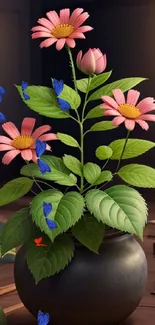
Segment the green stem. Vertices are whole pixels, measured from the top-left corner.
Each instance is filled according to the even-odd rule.
[[[82,112],[82,124],[84,121],[84,117],[85,109],[87,104],[87,100],[89,92],[89,89],[91,81],[91,76],[89,76],[88,80],[87,89],[85,97],[84,104]]]
[[[103,164],[102,171],[103,171],[107,164],[108,164],[109,160],[108,158],[107,160],[104,165]]]
[[[121,161],[123,157],[123,156],[127,143],[130,133],[129,129],[127,132],[127,136],[124,144],[120,158],[116,169],[116,173],[118,171],[121,163]]]
[[[34,182],[38,187],[42,192],[43,190],[39,184],[37,182],[35,178],[31,173],[31,169],[30,168],[29,163],[27,160],[26,163],[28,167],[30,175],[30,176],[33,180]]]
[[[37,179],[35,180],[39,183],[41,183],[55,190],[55,188],[51,185],[43,181]]]
[[[80,126],[81,143],[81,163],[83,167],[84,165],[84,143],[83,128],[83,123],[81,123]],[[84,191],[83,190],[84,182],[84,176],[82,172],[81,179],[81,187],[80,192]]]
[[[78,92],[77,86],[76,75],[74,63],[72,53],[70,47],[66,46],[68,47],[66,47],[68,52],[71,66],[73,78],[74,86],[76,92]]]

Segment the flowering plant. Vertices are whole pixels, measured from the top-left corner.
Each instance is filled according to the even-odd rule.
[[[74,89],[65,84],[63,80],[51,79],[51,87],[31,86],[24,82],[16,87],[19,92],[24,103],[32,110],[44,116],[55,119],[71,119],[79,125],[80,138],[79,142],[69,134],[57,133],[50,133],[51,125],[45,125],[33,130],[35,125],[35,119],[26,117],[23,121],[20,132],[12,122],[7,121],[2,112],[0,116],[2,128],[9,136],[0,135],[0,151],[7,151],[3,157],[2,163],[8,165],[19,153],[25,162],[20,172],[21,176],[10,181],[0,189],[0,206],[5,205],[25,195],[31,190],[34,194],[31,204],[12,215],[1,232],[1,251],[3,255],[12,248],[25,244],[27,264],[37,283],[42,279],[53,275],[64,269],[72,259],[74,255],[74,238],[94,253],[98,252],[108,226],[113,228],[136,235],[142,239],[143,235],[143,229],[147,220],[147,207],[145,201],[141,195],[134,187],[151,188],[155,187],[155,169],[144,165],[132,163],[126,165],[126,159],[140,156],[155,146],[154,142],[128,137],[137,125],[146,131],[150,127],[146,121],[155,121],[155,115],[149,113],[155,109],[154,99],[149,97],[139,100],[140,93],[132,88],[144,80],[146,78],[127,78],[105,84],[111,76],[111,72],[104,72],[107,66],[107,59],[100,49],[90,49],[83,55],[82,50],[78,53],[76,61],[77,67],[85,75],[83,79],[77,80],[76,71],[71,49],[75,47],[75,38],[85,39],[84,33],[92,30],[91,26],[82,26],[89,15],[78,7],[71,15],[69,9],[60,10],[60,15],[53,11],[47,13],[47,18],[38,19],[39,26],[32,28],[32,38],[45,38],[40,47],[49,47],[55,43],[58,51],[65,47],[68,52],[73,76]],[[92,132],[103,132],[103,134],[119,127],[123,123],[127,131],[126,139],[118,139],[106,145],[104,143],[96,149],[95,154],[98,159],[98,164],[85,161],[84,139]],[[52,140],[61,141],[63,145],[77,148],[77,157],[66,154],[61,158],[55,156],[47,142]],[[100,118],[100,122],[92,122],[91,128],[86,128],[85,121]],[[111,159],[117,163],[114,171],[109,170],[108,164]],[[113,185],[113,180],[117,175],[121,180],[122,185]],[[91,109],[89,105],[97,100],[101,100],[98,105]],[[34,193],[33,184],[38,186],[39,193]],[[57,184],[62,186],[62,190],[57,188]],[[42,184],[47,188],[42,190]],[[4,95],[3,89],[0,96]],[[120,166],[123,160],[124,165]]]

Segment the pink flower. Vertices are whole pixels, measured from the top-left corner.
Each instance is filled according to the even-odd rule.
[[[101,99],[105,102],[100,107],[104,109],[105,109],[104,116],[117,116],[112,120],[113,125],[118,126],[122,123],[124,122],[127,129],[131,131],[135,128],[135,124],[138,123],[144,130],[148,130],[149,126],[147,122],[145,121],[155,121],[155,115],[151,114],[146,114],[151,111],[155,110],[154,98],[148,97],[142,100],[137,104],[140,94],[141,93],[135,90],[129,90],[127,96],[127,100],[125,100],[125,97],[123,93],[120,89],[116,89],[112,91],[114,96],[115,100],[112,98],[108,96],[102,96]]]
[[[86,74],[90,75],[96,73],[94,74],[99,74],[103,72],[105,70],[107,63],[106,54],[102,55],[104,54],[99,49],[93,48],[95,49],[89,49],[84,55],[82,59],[82,51],[79,52],[77,56],[76,62],[79,69]]]
[[[61,50],[66,43],[70,48],[75,48],[75,38],[85,39],[84,33],[92,30],[93,28],[89,26],[81,26],[89,16],[88,12],[83,12],[83,8],[76,8],[70,16],[70,9],[64,9],[60,10],[59,17],[56,11],[51,11],[46,13],[47,18],[41,18],[37,21],[40,25],[32,28],[32,39],[41,38],[48,38],[42,42],[41,41],[40,48],[52,46],[56,41],[56,49]]]
[[[37,160],[37,157],[35,151],[35,143],[37,138],[42,141],[57,140],[58,140],[58,137],[53,133],[44,134],[47,132],[51,130],[51,126],[47,125],[42,126],[38,128],[33,132],[34,127],[35,125],[36,119],[32,118],[24,118],[22,123],[21,130],[21,134],[18,130],[15,125],[11,122],[7,122],[2,124],[2,127],[5,132],[10,136],[10,138],[5,136],[0,136],[0,151],[9,151],[3,156],[2,163],[7,165],[20,153],[23,159],[28,161],[33,160],[36,164]],[[47,145],[45,150],[51,150],[51,146]]]

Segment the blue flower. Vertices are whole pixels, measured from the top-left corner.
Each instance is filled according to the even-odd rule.
[[[50,203],[43,202],[43,208],[44,216],[47,217],[49,217],[47,216],[51,213],[52,209],[52,204]]]
[[[38,311],[37,320],[38,325],[45,325],[49,324],[50,317],[48,313],[43,313],[42,311]]]
[[[46,222],[50,230],[56,229],[58,227],[55,221],[52,220],[48,218],[46,218]]]
[[[6,92],[4,88],[1,86],[0,87],[0,104],[2,102],[3,96]]]
[[[3,113],[0,112],[0,123],[6,122],[6,118]]]
[[[54,79],[52,80],[53,84],[53,87],[55,92],[57,96],[59,96],[63,90],[64,86],[64,84],[63,80],[60,80],[60,81],[56,79]],[[62,111],[66,112],[67,110],[71,108],[70,104],[66,101],[64,99],[58,98],[57,99],[59,106],[62,110]]]
[[[46,149],[46,142],[45,141],[41,141],[38,139],[36,139],[36,154],[39,159],[41,156],[42,156]]]
[[[22,81],[22,86],[21,84],[22,88],[23,96],[25,100],[29,100],[30,98],[31,97],[27,94],[25,93],[27,92],[25,92],[28,87],[28,83],[24,81]]]
[[[48,164],[43,161],[44,160],[38,159],[38,165],[40,170],[42,174],[45,174],[47,172],[51,172],[51,170]]]

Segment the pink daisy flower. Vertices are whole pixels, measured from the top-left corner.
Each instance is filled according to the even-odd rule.
[[[5,132],[10,136],[10,138],[5,136],[0,136],[0,151],[9,151],[3,156],[2,163],[7,165],[20,153],[23,159],[28,161],[32,160],[36,163],[37,162],[37,158],[35,150],[35,143],[37,138],[42,141],[57,140],[58,140],[58,138],[56,134],[52,133],[44,134],[47,132],[51,130],[51,126],[47,125],[42,126],[38,128],[33,132],[34,127],[35,125],[36,119],[32,118],[24,118],[21,127],[21,134],[18,130],[15,125],[11,122],[7,122],[2,124],[2,127]],[[48,145],[46,145],[46,150],[51,150],[51,147]]]
[[[112,98],[108,96],[102,96],[101,99],[102,99],[104,103],[100,107],[104,109],[105,109],[104,116],[117,116],[112,120],[113,125],[118,126],[122,123],[124,122],[127,129],[131,131],[135,128],[136,123],[138,123],[144,130],[148,130],[149,126],[147,122],[145,121],[155,121],[155,115],[151,114],[146,114],[151,111],[155,110],[154,98],[148,97],[142,100],[137,104],[140,94],[141,93],[135,90],[129,90],[127,96],[127,100],[125,100],[125,97],[123,93],[120,89],[116,89],[112,91],[114,96],[115,100]]]
[[[52,46],[56,41],[56,49],[61,50],[66,43],[70,48],[75,48],[75,38],[85,39],[84,33],[92,30],[93,28],[89,26],[81,26],[89,16],[88,12],[83,12],[83,8],[78,8],[73,11],[70,16],[70,9],[64,9],[60,10],[59,16],[55,11],[51,11],[46,13],[47,18],[41,18],[37,21],[40,25],[32,28],[32,39],[41,38],[48,38],[42,42],[41,41],[40,48]]]

